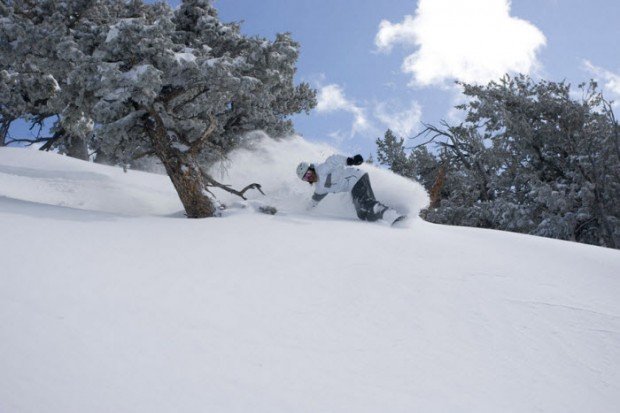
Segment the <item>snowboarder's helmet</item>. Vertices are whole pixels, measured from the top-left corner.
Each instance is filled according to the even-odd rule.
[[[305,162],[301,162],[297,167],[297,168],[296,172],[299,178],[302,179],[307,171],[310,167],[311,166],[309,163]]]

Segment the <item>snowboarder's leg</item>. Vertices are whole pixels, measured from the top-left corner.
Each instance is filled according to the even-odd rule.
[[[368,174],[364,174],[354,186],[351,192],[354,204],[358,217],[363,220],[372,221],[376,221],[382,218],[385,211],[388,210],[388,207],[378,202],[375,198],[370,182]]]

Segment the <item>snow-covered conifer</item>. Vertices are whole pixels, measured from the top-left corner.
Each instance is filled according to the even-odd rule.
[[[422,134],[438,142],[446,166],[444,183],[438,207],[429,209],[425,217],[434,222],[508,230],[620,248],[620,164],[620,128],[609,103],[603,97],[595,83],[581,85],[582,100],[572,98],[569,85],[563,82],[534,81],[525,76],[505,77],[499,81],[483,85],[461,84],[469,102],[458,107],[466,112],[466,121],[458,125],[428,126]],[[411,169],[397,172],[418,179],[429,189],[431,180],[424,179],[423,165],[434,165],[420,152],[416,150],[410,153],[406,163]],[[380,155],[390,162],[403,158],[402,143],[387,138],[379,144]]]
[[[93,123],[89,113],[76,103],[74,97],[80,93],[71,87],[70,78],[75,69],[87,61],[106,25],[121,10],[122,0],[44,0],[40,1],[14,1],[3,5],[0,9],[0,75],[2,79],[2,92],[0,99],[0,115],[4,124],[18,118],[25,119],[35,124],[51,119],[55,122],[52,131],[55,136],[40,139],[48,141],[44,147],[55,146],[72,156],[87,159],[86,141],[92,137]]]
[[[175,11],[162,4],[145,7],[133,17],[121,19],[109,28],[105,39],[93,53],[96,67],[84,66],[78,82],[95,99],[83,105],[92,107],[92,115],[98,126],[93,143],[95,149],[118,162],[127,163],[138,157],[151,154],[161,160],[178,192],[189,217],[212,216],[217,212],[208,188],[214,186],[231,191],[235,191],[220,184],[207,173],[205,165],[220,159],[239,144],[246,131],[262,129],[276,136],[292,132],[291,124],[286,118],[291,114],[310,109],[315,103],[315,92],[306,84],[294,86],[293,79],[299,47],[287,34],[278,35],[274,41],[242,35],[237,24],[225,24],[220,22],[210,0],[187,0]]]
[[[314,90],[304,83],[295,86],[293,79],[300,46],[287,34],[278,34],[274,41],[242,35],[238,24],[223,24],[210,0],[185,0],[175,12],[165,3],[146,4],[139,0],[45,0],[37,2],[16,1],[0,6],[0,74],[2,94],[0,101],[0,133],[16,118],[25,118],[37,123],[55,116],[54,137],[45,147],[56,144],[67,154],[87,158],[86,144],[100,158],[126,165],[143,156],[153,156],[160,159],[178,192],[189,217],[213,216],[216,212],[209,188],[215,186],[243,196],[244,190],[238,192],[217,182],[206,171],[209,164],[224,157],[231,150],[239,145],[248,131],[261,129],[275,137],[292,133],[289,115],[311,109],[316,103]]]

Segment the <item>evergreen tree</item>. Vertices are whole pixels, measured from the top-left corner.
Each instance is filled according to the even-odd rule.
[[[405,158],[403,143],[388,136],[379,146],[379,158],[397,172],[419,180],[429,191],[434,188],[440,200],[427,211],[426,218],[433,222],[501,229],[620,248],[620,157],[620,129],[610,104],[604,98],[593,82],[579,86],[584,98],[578,100],[572,99],[569,84],[544,81],[535,82],[525,76],[507,77],[484,86],[460,83],[469,102],[457,107],[466,112],[465,121],[458,125],[427,126],[421,134],[435,141],[442,156],[417,148],[409,153],[406,167],[399,166]],[[437,186],[437,180],[430,179],[429,171],[436,176],[443,176],[441,191]],[[440,164],[446,168],[441,175],[437,173]]]
[[[392,130],[388,129],[385,133],[383,138],[376,139],[378,159],[379,163],[388,166],[391,171],[403,176],[411,177],[410,165],[408,161],[404,146],[404,139],[396,137]]]
[[[209,187],[214,186],[242,196],[247,189],[236,191],[219,183],[208,174],[206,166],[223,157],[240,143],[246,131],[262,129],[276,136],[290,133],[293,127],[287,118],[290,114],[310,110],[315,104],[315,92],[306,84],[294,86],[293,79],[299,46],[288,34],[279,34],[274,41],[241,35],[238,25],[221,23],[209,0],[185,0],[175,12],[164,5],[141,6],[134,17],[122,19],[109,28],[105,40],[94,51],[92,64],[84,64],[75,74],[73,83],[84,92],[78,107],[89,107],[98,126],[92,145],[94,149],[116,162],[125,164],[143,155],[154,155],[162,162],[180,197],[188,217],[205,217],[215,215],[216,209]]]
[[[0,120],[5,137],[9,124],[16,119],[24,119],[35,125],[41,125],[47,120],[53,120],[53,137],[43,137],[34,141],[47,141],[44,150],[56,145],[62,152],[83,159],[89,158],[85,142],[93,134],[93,122],[89,114],[72,103],[73,91],[69,82],[70,75],[91,53],[98,37],[112,19],[116,19],[125,6],[123,0],[48,0],[34,1],[16,0],[0,4]]]
[[[209,187],[215,186],[243,197],[246,190],[259,187],[256,183],[238,191],[219,183],[207,173],[208,166],[242,143],[246,132],[261,129],[275,137],[292,133],[291,114],[309,110],[316,105],[315,91],[304,83],[295,86],[293,79],[300,46],[287,34],[278,34],[274,41],[242,35],[238,24],[223,24],[210,0],[185,0],[174,12],[166,3],[146,4],[139,0],[45,0],[37,1],[15,0],[0,4],[0,132],[3,138],[12,121],[21,117],[36,124],[53,117],[56,121],[44,149],[55,145],[72,156],[88,158],[87,147],[96,152],[98,159],[125,166],[144,156],[154,156],[162,162],[177,191],[189,217],[208,217],[217,212]]]

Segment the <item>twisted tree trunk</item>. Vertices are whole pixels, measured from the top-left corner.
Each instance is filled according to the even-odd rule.
[[[216,120],[215,116],[210,116],[210,125],[200,138],[194,141],[190,142],[182,136],[177,137],[184,144],[180,145],[172,145],[162,118],[155,109],[142,107],[148,114],[150,118],[147,122],[147,128],[153,147],[152,154],[156,155],[162,162],[180,198],[188,218],[202,218],[215,216],[217,210],[216,205],[210,194],[209,187],[215,187],[240,197],[245,200],[245,193],[251,189],[255,189],[264,194],[259,183],[250,184],[241,190],[235,190],[228,185],[217,182],[211,175],[201,168],[197,161],[197,156],[204,147],[216,127]]]
[[[160,154],[158,151],[157,155],[164,165],[167,173],[171,180],[176,190],[183,205],[188,218],[202,218],[215,216],[216,208],[213,201],[205,192],[205,185],[200,170],[197,166],[195,161],[191,157],[179,156],[171,156],[168,154]]]
[[[189,151],[184,152],[170,145],[168,140],[167,131],[161,118],[152,108],[149,112],[154,124],[149,131],[155,155],[161,160],[176,190],[183,205],[188,218],[202,218],[215,216],[216,208],[212,199],[208,196],[202,174],[196,162],[194,153]]]

